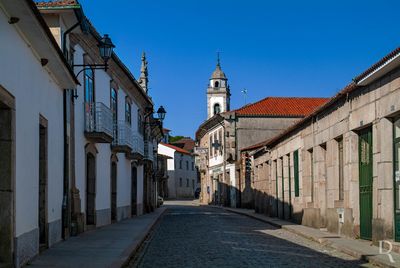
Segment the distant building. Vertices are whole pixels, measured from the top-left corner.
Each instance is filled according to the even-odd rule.
[[[174,145],[164,143],[160,143],[158,147],[158,154],[161,154],[170,157],[167,161],[168,171],[168,189],[166,195],[167,198],[194,198],[194,192],[197,187],[197,172],[194,163],[195,159],[193,154],[185,150]]]
[[[227,78],[218,60],[216,68],[211,77],[207,91],[207,101],[208,119],[200,125],[196,133],[196,141],[197,145],[195,149],[196,161],[200,173],[201,189],[201,203],[216,203],[234,207],[242,203],[238,194],[238,186],[243,179],[239,171],[239,158],[240,149],[265,140],[274,136],[312,112],[318,107],[329,100],[325,98],[302,98],[280,97],[269,97],[235,110],[231,111],[229,106],[230,102],[230,91]]]

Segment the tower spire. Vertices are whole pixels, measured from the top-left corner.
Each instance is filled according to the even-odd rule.
[[[215,52],[217,53],[217,67],[220,67],[220,51]]]
[[[148,85],[149,81],[147,67],[146,53],[143,50],[142,57],[142,64],[140,68],[140,74],[139,83],[147,94],[148,90]]]
[[[148,63],[146,59],[146,55],[144,51],[143,51],[141,59],[141,72],[139,80],[139,83],[145,91],[147,94],[148,90]]]

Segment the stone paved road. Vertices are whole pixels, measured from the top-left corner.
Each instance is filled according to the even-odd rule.
[[[228,212],[221,209],[199,206],[189,201],[174,201],[166,204],[169,208],[159,225],[149,237],[137,254],[130,267],[253,267],[368,267],[372,266],[347,255],[306,239],[284,230],[278,229],[265,223],[240,215]]]

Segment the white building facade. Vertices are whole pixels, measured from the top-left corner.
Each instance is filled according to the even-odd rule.
[[[42,19],[28,1],[3,0],[0,4],[0,32],[3,38],[0,44],[2,64],[0,75],[0,188],[0,262],[2,267],[19,266],[38,253],[41,248],[50,246],[62,239],[63,234],[62,227],[64,223],[62,218],[63,192],[67,191],[64,186],[65,177],[63,161],[64,157],[64,119],[63,108],[66,94],[76,87],[77,82],[74,75],[64,59],[60,50]]]
[[[175,199],[184,198],[194,198],[194,193],[197,187],[197,173],[194,162],[194,158],[193,154],[180,148],[173,145],[164,143],[160,143],[158,146],[158,153],[170,157],[167,161],[168,179],[168,187],[166,195],[167,198]]]
[[[0,34],[6,37],[0,44],[3,68],[0,74],[0,204],[0,267],[20,267],[40,252],[60,241],[78,233],[124,219],[153,211],[157,204],[155,172],[157,168],[157,145],[162,137],[162,123],[153,117],[153,103],[148,95],[147,62],[143,54],[140,80],[138,82],[114,52],[108,62],[108,70],[93,65],[104,64],[97,47],[102,38],[93,26],[87,21],[79,4],[68,4],[64,1],[52,2],[48,7],[45,1],[37,5],[29,0],[1,0],[0,5]]]

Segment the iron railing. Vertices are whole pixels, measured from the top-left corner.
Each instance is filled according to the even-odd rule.
[[[147,141],[145,141],[144,144],[144,159],[151,160],[149,161],[154,161],[154,157],[153,146],[151,142]]]
[[[92,132],[103,133],[107,134],[112,137],[113,135],[113,128],[112,111],[104,104],[100,102],[92,103],[94,102],[84,102],[85,116],[85,132]]]
[[[114,135],[113,146],[127,146],[132,149],[134,148],[134,144],[132,131],[131,127],[128,123],[124,121],[121,121],[117,123],[119,124],[114,125]]]
[[[133,148],[133,153],[138,153],[144,156],[144,144],[143,137],[137,134],[132,134]]]

